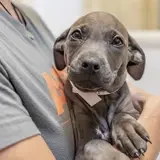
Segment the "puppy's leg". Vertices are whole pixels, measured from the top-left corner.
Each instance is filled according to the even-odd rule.
[[[149,136],[145,129],[138,123],[136,119],[137,119],[139,115],[137,111],[134,107],[131,100],[130,94],[129,94],[127,86],[124,86],[121,93],[122,93],[120,98],[117,100],[117,104],[118,106],[113,119],[112,118],[111,128],[113,144],[114,144],[118,147],[119,142],[121,144],[120,149],[129,155],[130,157],[135,158],[139,157],[145,153],[147,149],[147,142],[149,142]]]
[[[79,155],[80,156],[76,158],[82,158],[80,159],[75,159],[78,160],[129,160],[129,158],[124,154],[116,149],[107,142],[103,140],[91,140],[91,141],[87,143],[84,147],[84,149],[83,154]]]

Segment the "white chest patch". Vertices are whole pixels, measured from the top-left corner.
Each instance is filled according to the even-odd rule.
[[[108,140],[109,138],[109,132],[102,133],[102,132],[98,126],[96,129],[96,133],[99,137],[100,135],[100,138],[104,140]]]

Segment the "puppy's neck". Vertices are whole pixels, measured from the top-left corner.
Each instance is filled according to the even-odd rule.
[[[72,92],[75,93],[79,94],[91,107],[93,106],[102,100],[102,99],[99,97],[103,95],[107,95],[112,94],[106,91],[102,91],[92,92],[86,92],[79,90],[70,80],[70,83],[72,87]],[[117,91],[116,89],[115,93]]]

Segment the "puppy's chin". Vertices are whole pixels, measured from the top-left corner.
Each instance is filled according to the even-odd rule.
[[[110,85],[105,83],[102,83],[98,82],[100,83],[95,83],[91,81],[87,80],[79,81],[78,82],[73,80],[73,82],[71,79],[71,81],[76,88],[84,92],[95,92],[106,91],[111,94],[115,92],[121,88],[123,84],[124,83],[118,84],[115,85],[115,84]]]
[[[121,77],[117,77],[117,74],[113,72],[114,73],[110,76],[105,77],[103,73],[103,75],[90,75],[82,73],[72,68],[70,68],[67,70],[68,74],[68,79],[72,82],[75,87],[82,91],[87,92],[108,91],[106,92],[112,93],[118,90],[122,85],[120,82],[123,82],[119,79],[121,79]]]
[[[103,82],[103,84],[99,83],[98,84],[88,80],[85,80],[81,81],[77,81],[79,82],[71,81],[76,88],[84,92],[94,92],[105,91],[110,92],[108,93],[115,91],[113,90],[117,90],[115,89],[114,88],[110,86],[111,87],[107,87],[107,84],[106,86]]]
[[[75,83],[74,82],[75,87],[76,87],[80,90],[86,92],[95,92],[101,89],[102,89],[102,87],[90,81],[80,81]]]
[[[78,75],[74,74],[70,75],[69,73],[68,77],[69,81],[71,81],[75,87],[82,91],[86,92],[90,92],[105,91],[112,92],[114,90],[114,86],[112,86],[112,83],[107,82],[109,83],[107,83],[103,81],[101,81],[98,79],[89,79],[88,76],[82,79],[82,75]]]

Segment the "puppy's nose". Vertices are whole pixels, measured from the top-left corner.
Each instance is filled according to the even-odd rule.
[[[84,60],[82,63],[81,68],[83,71],[87,71],[98,72],[100,69],[100,63],[97,62],[92,60]]]

